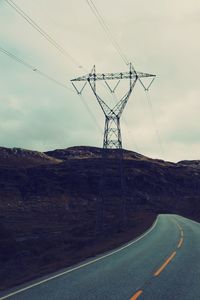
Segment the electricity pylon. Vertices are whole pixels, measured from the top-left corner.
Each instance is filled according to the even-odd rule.
[[[96,73],[95,65],[89,74],[71,80],[71,82],[78,94],[81,95],[88,82],[105,116],[105,123],[103,143],[102,162],[102,174],[99,186],[99,198],[97,202],[96,225],[96,233],[97,235],[102,233],[104,229],[104,218],[105,194],[106,172],[108,152],[107,149],[119,149],[115,153],[117,160],[119,163],[119,174],[121,191],[120,200],[120,222],[119,229],[122,230],[126,227],[127,219],[125,184],[125,179],[123,161],[122,139],[120,125],[120,118],[128,101],[138,79],[146,91],[147,91],[155,79],[155,75],[140,72],[136,72],[131,63],[128,72],[112,73]],[[111,107],[102,99],[97,91],[97,81],[103,81],[108,90],[113,95],[117,89],[119,84],[122,80],[129,80],[128,89],[122,97]],[[149,78],[151,79],[149,85],[146,87],[142,81],[142,78]],[[79,91],[76,84],[78,82],[85,82]],[[114,88],[108,82],[114,80],[116,81]]]
[[[105,116],[104,138],[103,141],[103,148],[107,149],[109,148],[118,149],[122,149],[122,141],[120,125],[120,118],[127,103],[137,81],[138,79],[142,84],[147,91],[150,86],[155,78],[155,75],[140,72],[136,72],[131,63],[130,65],[129,72],[111,73],[96,73],[95,65],[89,74],[73,79],[71,81],[78,94],[82,94],[83,90],[88,82],[98,102]],[[97,92],[96,85],[98,81],[104,81],[107,88],[110,93],[114,93],[116,90],[121,80],[129,80],[129,86],[128,90],[120,100],[111,108],[100,96]],[[142,82],[141,78],[146,78],[151,77],[152,79],[147,89]],[[81,90],[78,90],[76,83],[81,81],[85,82]],[[111,88],[108,82],[113,80],[118,80],[114,88]]]

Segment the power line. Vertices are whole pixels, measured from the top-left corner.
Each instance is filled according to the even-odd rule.
[[[25,61],[13,54],[6,50],[0,46],[0,52],[1,52],[9,57],[14,60],[31,70],[40,75],[44,77],[62,87],[76,94],[73,89],[72,89],[68,87],[64,84],[60,82],[54,78],[45,73],[41,71],[37,68],[29,63]],[[94,115],[87,104],[86,100],[84,99],[82,95],[80,95],[82,99],[82,101],[86,109],[96,125],[100,132],[102,133],[102,130]]]
[[[97,120],[95,116],[90,108],[87,103],[85,99],[82,94],[79,94],[80,97],[83,103],[89,114],[95,123],[99,131],[99,133],[100,131],[102,135],[103,133],[102,129]]]
[[[129,127],[125,118],[123,117],[122,116],[122,121],[123,121],[130,135],[132,141],[136,150],[136,152],[140,153],[140,151],[137,143],[136,142],[135,138],[133,134],[129,128]]]
[[[105,21],[104,20],[100,12],[97,8],[95,4],[94,4],[92,0],[86,0],[86,1],[94,15],[95,15],[99,23],[106,34],[108,38],[121,58],[127,66],[129,63],[129,62],[125,55],[121,49],[121,48],[113,35],[109,27]]]
[[[22,17],[36,30],[50,43],[59,51],[65,56],[66,56],[72,60],[76,65],[80,66],[80,65],[65,49],[61,46],[45,31],[31,18],[16,4],[15,4],[13,0],[5,0],[8,5],[9,5]],[[58,81],[52,77],[45,73],[41,71],[37,68],[23,60],[19,58],[15,55],[4,49],[4,48],[0,47],[0,51],[19,63],[20,63],[26,67],[44,77],[61,86],[69,90],[74,93],[74,90],[73,90],[69,88],[64,84]],[[102,130],[94,115],[90,109],[82,95],[80,95],[82,99],[82,101],[86,109],[95,123],[100,132],[102,133]]]
[[[61,46],[45,31],[31,18],[12,0],[5,0],[6,3],[11,7],[22,17],[37,31],[62,54],[72,60],[74,64],[80,66],[80,64]],[[130,63],[129,62],[115,38],[106,22],[104,20],[100,12],[92,0],[86,0],[92,12],[93,12],[102,28],[106,34],[108,38],[126,65]],[[0,47],[0,51],[28,68],[42,76],[63,87],[73,92],[75,92],[64,84],[55,79],[47,74],[41,71],[37,68],[4,49]],[[156,126],[155,117],[153,111],[152,105],[149,98],[148,104],[150,103],[153,121],[156,133],[161,149],[163,153],[162,145],[159,133]],[[95,117],[92,113],[87,104],[85,100],[82,98],[84,104],[87,110],[99,129],[102,131]],[[138,148],[135,141],[136,148]]]
[[[149,107],[151,114],[153,124],[155,132],[158,142],[160,149],[162,154],[164,155],[164,150],[160,136],[160,135],[157,124],[155,116],[153,107],[150,97],[148,90],[145,90],[145,93]]]
[[[0,52],[8,56],[14,60],[28,68],[38,74],[44,77],[60,86],[69,90],[74,93],[74,91],[70,88],[68,87],[64,84],[60,82],[56,79],[41,71],[37,68],[29,63],[23,60],[10,52],[6,50],[0,46]]]
[[[80,68],[81,66],[72,55],[69,54],[62,46],[58,44],[58,42],[54,39],[44,30],[31,18],[15,3],[14,2],[13,0],[5,0],[6,3],[11,7],[23,18],[37,31],[50,43],[61,53],[66,57],[73,61],[74,64],[79,66]]]
[[[108,38],[114,47],[117,52],[120,56],[126,65],[129,65],[129,62],[127,58],[123,52],[122,51],[120,46],[114,37],[107,23],[106,23],[99,10],[93,2],[92,0],[86,0],[86,1],[90,8],[92,12],[93,12],[102,28],[106,34]],[[139,149],[137,144],[132,134],[131,133],[131,138],[135,146],[137,152],[139,152]],[[127,125],[125,118],[123,118],[125,124],[129,132],[130,132],[130,130]],[[114,95],[116,96],[115,92]]]
[[[93,1],[94,0],[86,0],[86,1],[90,8],[93,13],[97,19],[99,23],[114,47],[126,65],[130,64],[129,63],[129,62],[125,55],[122,51],[121,48],[114,37],[109,27],[105,21],[104,20],[100,12],[95,5]],[[157,137],[161,152],[164,154],[164,152],[160,136],[159,131],[158,131],[155,117],[150,99],[148,92],[148,90],[152,84],[154,79],[153,77],[153,79],[146,90],[146,87],[142,84],[145,90],[145,93],[148,99],[148,103],[149,105],[155,131]],[[138,148],[138,147],[133,137],[132,138],[136,147],[137,150]],[[134,68],[133,66],[134,73],[135,72],[136,72]]]
[[[58,50],[64,55],[71,59],[75,64],[80,66],[80,64],[61,46],[45,31],[31,18],[12,0],[5,0],[8,5],[9,5],[22,17],[36,30],[49,42]],[[108,26],[105,22],[99,11],[92,1],[93,0],[91,0],[91,4],[87,1],[93,12],[94,12],[102,27],[111,41],[113,45],[125,63],[128,64],[128,60],[127,59],[123,53],[119,45],[113,36]],[[53,78],[30,65],[13,55],[9,53],[4,53],[21,63],[35,72],[60,85],[65,88],[67,88],[65,85],[59,82]],[[97,121],[83,97],[82,98],[83,102],[88,112],[102,133],[102,130]]]

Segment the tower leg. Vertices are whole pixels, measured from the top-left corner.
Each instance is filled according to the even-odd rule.
[[[107,147],[108,143],[108,131],[109,123],[109,119],[106,115],[105,122],[104,134],[103,147],[105,149],[109,147]]]
[[[114,114],[115,115],[107,116],[106,115],[105,122],[104,135],[103,148],[106,149],[122,149],[122,142],[120,124],[120,117]]]

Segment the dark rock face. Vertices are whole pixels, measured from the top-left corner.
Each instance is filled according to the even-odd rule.
[[[176,213],[193,219],[200,220],[200,170],[198,161],[173,163],[151,159],[131,151],[124,151],[123,171],[125,184],[122,191],[120,174],[121,166],[115,154],[115,150],[110,150],[107,158],[102,161],[101,149],[89,147],[74,147],[66,149],[51,151],[44,153],[19,149],[0,148],[0,242],[1,246],[0,257],[1,266],[0,271],[2,289],[6,287],[26,280],[35,274],[39,275],[74,262],[93,254],[85,249],[90,245],[96,245],[94,233],[96,218],[97,204],[102,193],[105,202],[104,215],[104,222],[106,226],[106,231],[102,239],[110,237],[118,232],[122,197],[126,202],[128,225],[127,230],[136,229],[146,219],[149,226],[158,213]],[[100,182],[103,175],[104,179],[103,190]],[[73,256],[76,251],[79,258]]]
[[[178,165],[181,166],[187,166],[195,168],[200,168],[200,161],[199,160],[195,160],[187,161],[189,160],[185,160],[178,162]]]

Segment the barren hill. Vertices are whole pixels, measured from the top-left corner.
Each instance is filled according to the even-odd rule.
[[[10,148],[0,147],[0,166],[6,166],[6,167],[10,166],[11,168],[18,167],[26,167],[26,168],[31,166],[49,164],[53,164],[61,162],[61,160],[48,156],[44,153],[36,151],[22,149],[20,148]]]

